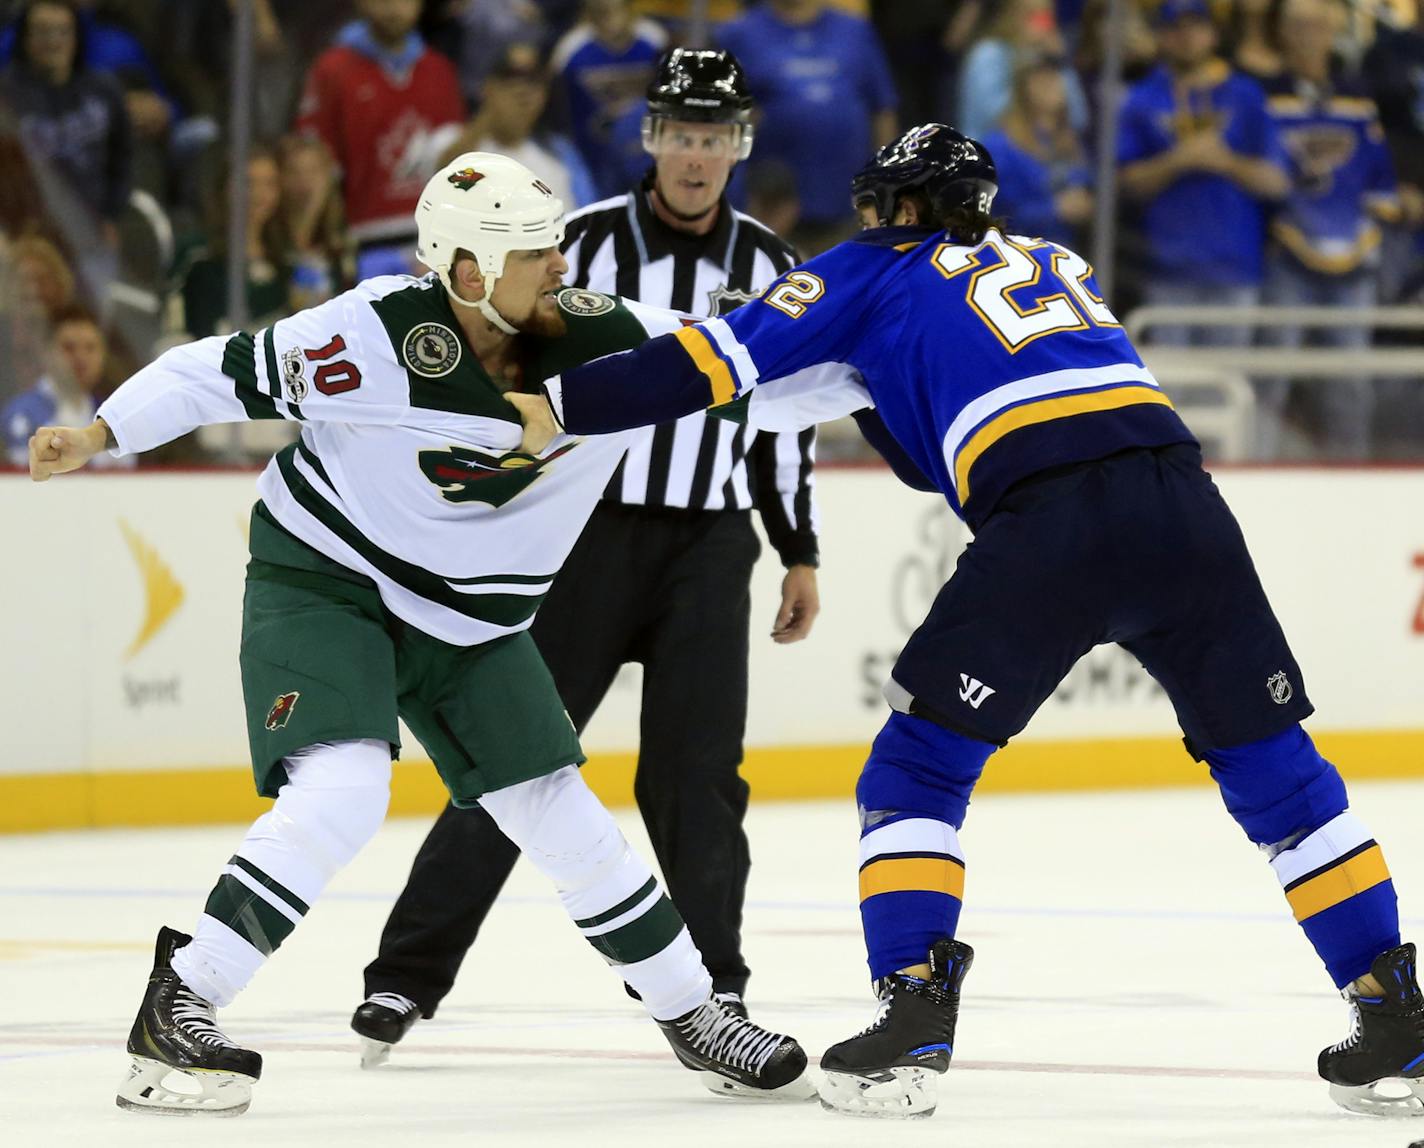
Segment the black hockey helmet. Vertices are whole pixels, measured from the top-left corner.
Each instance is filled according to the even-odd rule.
[[[941,219],[955,210],[968,209],[988,217],[998,188],[996,165],[986,148],[979,142],[946,125],[932,122],[909,129],[882,150],[852,178],[852,204],[857,208],[871,204],[883,224],[894,217],[896,196],[908,191],[920,191],[928,197],[934,218]]]
[[[744,70],[732,54],[724,50],[696,49],[677,47],[665,52],[658,60],[646,93],[648,113],[643,122],[644,146],[651,152],[658,119],[692,122],[737,125],[737,158],[744,159],[750,154],[753,130],[750,121],[754,104]]]

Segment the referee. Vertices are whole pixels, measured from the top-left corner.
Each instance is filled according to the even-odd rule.
[[[805,638],[818,611],[816,512],[812,492],[813,431],[791,436],[762,433],[699,413],[648,430],[631,446],[535,619],[532,632],[577,729],[585,728],[624,662],[644,666],[640,749],[634,792],[667,885],[713,977],[715,992],[739,1010],[749,974],[741,949],[740,924],[750,862],[743,824],[749,789],[739,775],[747,710],[751,572],[761,548],[749,516],[754,505],[787,571],[771,638],[785,644]],[[740,64],[727,52],[674,49],[659,59],[650,87],[642,140],[655,166],[637,190],[587,207],[567,220],[565,244],[572,284],[702,316],[722,315],[752,298],[797,262],[791,248],[765,227],[729,206],[724,191],[735,163],[750,154],[752,102]],[[368,1042],[363,1063],[378,1065],[419,1016],[432,1017],[519,855],[482,809],[448,805],[425,840],[382,934],[378,957],[365,969],[366,996],[351,1024]]]

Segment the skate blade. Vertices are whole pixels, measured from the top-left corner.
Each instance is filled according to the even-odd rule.
[[[873,1118],[906,1119],[926,1118],[934,1113],[938,1100],[938,1079],[941,1074],[926,1068],[908,1066],[888,1069],[891,1080],[877,1080],[850,1073],[825,1071],[819,1099],[823,1108],[842,1114]]]
[[[808,1072],[804,1071],[796,1079],[776,1088],[757,1088],[728,1078],[708,1070],[698,1069],[699,1080],[706,1089],[716,1095],[736,1099],[747,1099],[767,1101],[800,1102],[812,1099],[817,1095],[817,1089]]]
[[[360,1040],[361,1047],[360,1058],[360,1065],[363,1070],[378,1068],[388,1062],[393,1044],[362,1036]]]
[[[129,1070],[116,1095],[116,1105],[126,1110],[158,1115],[204,1115],[218,1117],[236,1116],[246,1111],[250,1104],[253,1078],[240,1073],[178,1069],[148,1058],[134,1056]],[[193,1090],[179,1089],[172,1086],[180,1081],[190,1085]]]
[[[1424,1078],[1389,1078],[1369,1085],[1355,1087],[1335,1084],[1330,1084],[1329,1093],[1332,1100],[1347,1111],[1363,1115],[1388,1118],[1424,1117]]]

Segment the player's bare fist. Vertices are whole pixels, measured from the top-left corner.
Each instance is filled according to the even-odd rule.
[[[560,432],[548,401],[541,395],[508,392],[503,397],[518,410],[524,429],[524,433],[520,449],[527,454],[539,455]]]
[[[28,446],[29,469],[33,481],[44,482],[53,475],[72,471],[84,465],[106,445],[107,428],[103,421],[97,421],[86,428],[58,427],[41,427],[31,436]]]

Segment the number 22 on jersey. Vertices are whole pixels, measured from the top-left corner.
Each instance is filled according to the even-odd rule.
[[[936,269],[949,281],[967,274],[966,301],[1011,355],[1042,336],[1094,327],[1120,327],[1108,306],[1086,286],[1092,271],[1080,255],[1042,240],[1019,243],[993,233],[975,248],[951,244],[939,244],[931,258]],[[1043,282],[1045,267],[1031,252],[1048,250],[1049,282]],[[1050,293],[1052,285],[1062,289]]]

